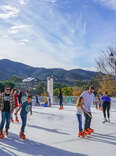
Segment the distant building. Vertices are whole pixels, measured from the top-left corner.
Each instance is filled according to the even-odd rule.
[[[39,85],[37,84],[41,81],[37,78],[29,77],[25,79],[24,79],[21,84],[22,89],[23,88],[26,88],[31,89],[29,88],[34,89]]]

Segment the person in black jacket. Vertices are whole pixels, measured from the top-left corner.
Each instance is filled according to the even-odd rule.
[[[59,102],[60,108],[59,109],[61,110],[65,109],[63,107],[63,96],[61,88],[59,91]]]

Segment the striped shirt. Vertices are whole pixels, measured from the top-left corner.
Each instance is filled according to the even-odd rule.
[[[93,93],[90,94],[89,91],[84,91],[81,95],[82,98],[83,96],[84,100],[84,106],[83,104],[84,109],[88,112],[91,112],[91,106],[95,101],[95,97]]]

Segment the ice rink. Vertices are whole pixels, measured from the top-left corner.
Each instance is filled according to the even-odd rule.
[[[87,138],[78,138],[77,135],[78,129],[76,115],[76,111],[75,106],[65,106],[63,111],[59,111],[58,106],[55,105],[50,108],[48,108],[33,106],[33,115],[28,114],[28,121],[26,129],[26,134],[27,140],[24,141],[20,140],[18,135],[20,130],[21,124],[22,123],[16,124],[18,123],[11,124],[9,133],[9,137],[4,139],[5,140],[0,140],[0,156],[115,156],[116,154],[116,108],[114,104],[111,110],[111,123],[102,124],[103,119],[103,115],[101,111],[97,110],[93,107],[92,110],[93,115],[92,124],[92,128],[94,128],[95,132],[95,133],[90,136],[87,136]]]

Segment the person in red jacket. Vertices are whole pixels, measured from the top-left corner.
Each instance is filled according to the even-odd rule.
[[[16,89],[14,89],[13,92],[13,94],[15,102],[14,112],[18,112],[17,111],[19,107],[18,102],[18,94]],[[19,122],[18,116],[16,114],[15,117],[16,122]],[[11,115],[11,122],[14,122],[13,117],[13,112]]]

